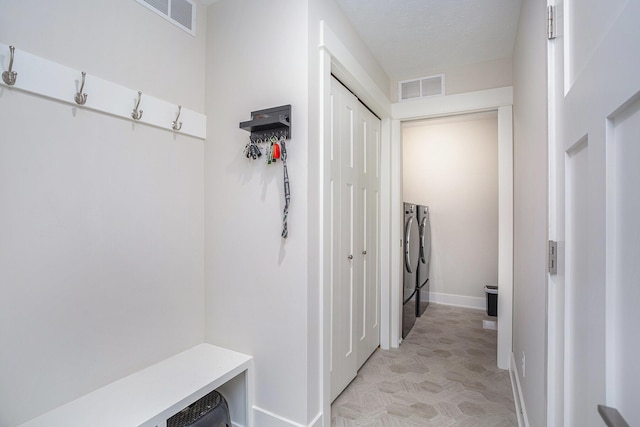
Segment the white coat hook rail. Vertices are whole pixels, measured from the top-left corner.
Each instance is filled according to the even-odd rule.
[[[15,47],[0,43],[0,66],[3,70],[0,87],[5,87],[16,93],[22,92],[36,95],[76,107],[80,106],[84,109],[107,114],[122,119],[131,120],[168,131],[179,131],[183,134],[206,140],[206,116],[179,105],[176,115],[176,103],[170,102],[145,94],[144,107],[142,103],[142,92],[111,82],[77,69],[73,69],[21,50]],[[20,79],[16,79],[18,74],[14,69],[14,64],[18,64]],[[90,86],[91,98],[83,91]],[[74,82],[74,93],[70,91],[70,82]],[[10,52],[9,56],[2,52]]]
[[[143,110],[139,110],[139,108],[141,101],[142,92],[138,90],[138,97],[137,102],[131,114],[131,117],[135,120],[139,120],[142,118],[143,114]]]
[[[17,77],[17,72],[13,71],[13,66],[15,50],[15,46],[9,46],[10,52],[10,61],[8,71],[4,71],[2,74],[2,78],[5,84],[11,86],[15,85]]]
[[[176,118],[172,123],[172,129],[175,131],[180,131],[182,127],[182,122],[178,122],[178,121],[180,117],[182,106],[179,105],[178,108],[178,112]]]
[[[86,74],[83,70],[82,74],[82,78],[81,85],[79,90],[75,95],[74,99],[77,104],[80,105],[85,105],[88,96],[87,93],[83,93],[85,82]]]

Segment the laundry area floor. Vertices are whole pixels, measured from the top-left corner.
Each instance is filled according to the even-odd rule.
[[[482,329],[482,321],[486,316],[483,311],[442,305],[430,304],[398,349],[386,350],[377,350],[363,366],[354,380],[332,404],[332,427],[359,426],[441,426],[498,427],[517,426],[512,390],[508,371],[496,368],[496,351],[497,331]]]

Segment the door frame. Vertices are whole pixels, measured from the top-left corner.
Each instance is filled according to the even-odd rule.
[[[497,367],[509,370],[512,350],[513,285],[513,88],[509,86],[500,88],[450,95],[441,96],[408,102],[392,103],[392,150],[391,167],[392,187],[401,189],[397,192],[401,199],[402,179],[402,147],[401,122],[486,111],[498,111],[498,181],[499,225],[498,282],[500,290],[498,296],[498,334]],[[392,261],[399,258],[392,254]]]
[[[396,337],[391,334],[390,319],[398,319],[401,312],[398,307],[401,289],[392,293],[390,263],[381,261],[391,259],[390,247],[391,221],[400,219],[400,212],[396,213],[396,218],[391,218],[390,199],[391,192],[390,181],[390,143],[391,103],[348,49],[325,22],[321,21],[319,50],[320,78],[319,85],[320,97],[320,132],[319,139],[322,144],[320,190],[318,196],[322,211],[320,217],[321,238],[319,243],[321,296],[318,308],[321,320],[321,355],[321,385],[322,426],[329,427],[331,419],[330,378],[331,338],[331,261],[328,242],[330,241],[329,228],[322,225],[330,218],[329,204],[323,201],[329,200],[330,194],[325,182],[330,173],[331,102],[330,98],[331,76],[333,74],[362,100],[381,120],[380,145],[380,207],[379,218],[380,222],[378,255],[380,260],[380,347],[387,349]],[[398,270],[394,273],[396,277],[402,272]]]

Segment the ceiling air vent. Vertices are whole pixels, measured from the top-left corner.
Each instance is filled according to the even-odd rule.
[[[138,0],[136,1],[180,28],[195,36],[196,5],[193,0]]]
[[[434,96],[444,95],[444,74],[422,77],[417,79],[407,80],[399,82],[399,90],[400,100],[404,101]]]

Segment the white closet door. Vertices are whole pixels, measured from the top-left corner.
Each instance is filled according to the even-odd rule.
[[[379,345],[379,330],[380,296],[378,247],[379,243],[379,175],[380,121],[361,104],[358,99],[336,80],[332,78],[331,97],[331,114],[332,118],[330,190],[331,216],[329,227],[331,234],[331,400],[335,399],[355,377],[359,368]]]
[[[357,372],[355,315],[356,311],[356,283],[360,281],[360,271],[361,257],[355,256],[356,242],[358,241],[356,224],[359,209],[356,162],[358,147],[356,143],[358,130],[356,119],[358,100],[338,83],[332,79],[331,97],[332,101],[331,197],[332,201],[331,216],[332,240],[332,273],[331,296],[332,311],[331,340],[332,349],[331,368],[331,397],[332,401],[355,377]]]
[[[359,135],[359,143],[361,147],[358,166],[359,174],[359,183],[362,211],[360,224],[361,234],[360,256],[362,257],[362,281],[358,283],[357,305],[358,309],[357,329],[358,333],[357,356],[359,369],[379,345],[380,338],[379,324],[380,302],[378,245],[379,215],[379,158],[380,120],[360,104],[359,113],[359,126],[361,131]]]
[[[602,404],[617,408],[630,426],[640,426],[640,370],[638,363],[640,348],[638,329],[640,322],[640,295],[638,257],[640,250],[640,193],[637,186],[640,181],[640,146],[638,136],[640,132],[640,58],[638,51],[640,36],[640,2],[625,0],[556,0],[558,31],[557,38],[550,42],[551,126],[551,237],[558,242],[559,252],[558,275],[551,276],[549,290],[549,416],[548,425],[598,427],[604,425],[596,406]]]

